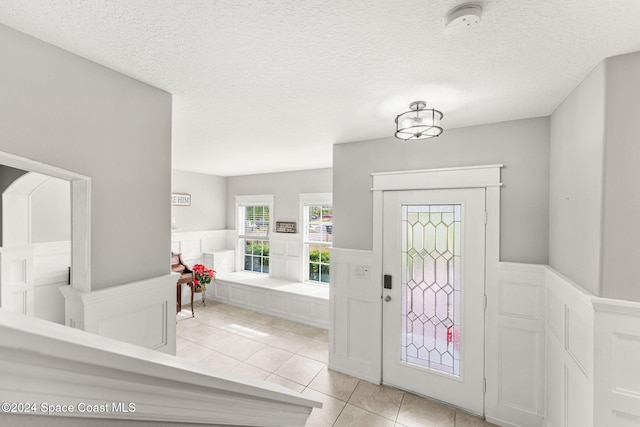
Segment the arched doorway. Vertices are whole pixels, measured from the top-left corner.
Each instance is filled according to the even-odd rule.
[[[3,308],[62,324],[65,320],[64,307],[64,299],[59,290],[60,286],[68,285],[70,280],[69,274],[71,262],[70,224],[71,220],[70,185],[69,181],[33,172],[29,172],[16,179],[2,194],[2,253],[1,266],[4,273],[1,278]]]

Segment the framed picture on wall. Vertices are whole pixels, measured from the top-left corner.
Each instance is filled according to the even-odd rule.
[[[191,204],[191,196],[190,194],[182,193],[172,193],[171,196],[171,205],[174,206],[190,206]]]

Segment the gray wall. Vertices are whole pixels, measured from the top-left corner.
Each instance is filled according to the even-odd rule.
[[[22,170],[3,165],[0,165],[0,195],[18,178],[28,172],[23,170]],[[2,197],[0,197],[0,246],[2,243]]]
[[[603,222],[602,237],[603,264],[602,273],[602,296],[607,297],[640,301],[640,271],[638,267],[640,234],[640,161],[640,130],[639,126],[640,108],[640,52],[606,59],[606,127],[605,134]]]
[[[273,221],[299,221],[299,194],[312,193],[332,193],[332,169],[320,169],[288,172],[227,177],[227,229],[235,229],[235,195],[263,195],[270,194],[274,195],[274,206]]]
[[[595,295],[611,298],[640,301],[640,271],[636,266],[640,236],[640,227],[635,219],[640,216],[640,131],[637,125],[640,106],[640,52],[607,59],[597,66],[554,112],[551,119],[550,240],[550,265]]]
[[[563,102],[551,116],[550,184],[550,206],[549,265],[594,294],[599,295],[601,247],[600,249],[602,210],[603,143],[605,108],[605,69],[601,63],[589,75]]]
[[[191,194],[191,206],[172,206],[171,211],[180,230],[183,231],[224,229],[226,225],[226,177],[176,170],[172,170],[172,192]]]
[[[504,261],[547,264],[548,260],[549,135],[549,117],[544,117],[447,130],[437,139],[408,142],[403,142],[392,137],[374,140],[334,145],[334,247],[372,250],[372,214],[371,173],[376,172],[494,164],[504,164],[502,171],[500,258]]]
[[[168,255],[170,251],[170,205],[167,198],[171,190],[171,95],[164,92],[4,26],[0,24],[0,55],[2,62],[0,69],[0,151],[31,159],[89,176],[92,180],[91,195],[91,271],[93,288],[97,289],[169,273]]]

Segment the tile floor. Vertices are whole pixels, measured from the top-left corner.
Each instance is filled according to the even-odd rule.
[[[177,355],[183,357],[282,385],[313,399],[323,401],[323,409],[314,409],[306,425],[321,427],[370,427],[385,426],[412,427],[416,426],[443,427],[485,427],[494,425],[483,420],[452,408],[397,389],[374,384],[327,369],[328,349],[328,331],[208,300],[205,308],[199,300],[195,305],[196,316],[192,319],[190,311],[184,310],[178,315],[177,330]]]

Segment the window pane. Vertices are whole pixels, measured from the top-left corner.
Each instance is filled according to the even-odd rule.
[[[306,207],[308,213],[306,235],[307,241],[326,242],[332,242],[333,227],[332,222],[332,207],[325,205],[310,205]]]
[[[269,231],[270,217],[269,206],[245,206],[244,229],[244,235],[261,236],[267,236]]]
[[[247,239],[245,241],[245,253],[244,270],[263,273],[268,273],[269,257],[269,240]]]
[[[330,247],[323,245],[317,245],[309,244],[309,280],[312,281],[325,283],[329,283]]]

